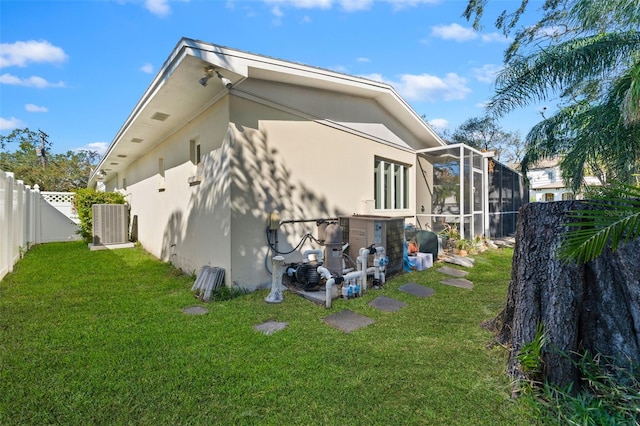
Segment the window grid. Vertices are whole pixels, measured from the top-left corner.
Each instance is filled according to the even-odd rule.
[[[395,210],[407,209],[409,206],[409,170],[407,166],[392,162],[379,159],[376,159],[374,166],[374,196],[376,209]]]

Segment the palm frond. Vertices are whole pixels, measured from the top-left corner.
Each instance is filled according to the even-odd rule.
[[[534,102],[545,100],[552,91],[562,91],[578,82],[599,78],[603,75],[615,75],[620,67],[627,68],[631,59],[640,52],[640,31],[628,31],[623,33],[613,33],[601,34],[575,39],[544,49],[533,55],[514,59],[499,73],[496,79],[496,91],[487,108],[490,113],[501,116],[517,108],[522,107]]]
[[[587,203],[588,208],[571,212],[568,216],[576,221],[568,224],[568,226],[575,229],[568,231],[560,248],[560,258],[582,262],[588,262],[600,256],[606,247],[610,246],[613,251],[623,244],[640,236],[640,187],[621,185],[606,192],[601,198]]]

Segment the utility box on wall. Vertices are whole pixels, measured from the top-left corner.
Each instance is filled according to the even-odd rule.
[[[343,232],[343,240],[349,242],[349,246],[348,253],[350,258],[354,260],[358,257],[360,249],[368,247],[372,245],[385,248],[385,252],[389,259],[389,263],[387,266],[387,275],[393,275],[402,271],[403,257],[404,218],[367,215],[354,215],[347,217],[341,217],[340,222]],[[372,266],[371,260],[368,266]]]
[[[92,219],[93,245],[123,244],[128,243],[128,206],[125,204],[94,204],[92,207]]]

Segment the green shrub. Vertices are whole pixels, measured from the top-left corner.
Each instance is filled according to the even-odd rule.
[[[126,200],[121,193],[113,192],[103,192],[90,188],[77,190],[74,197],[73,206],[78,215],[80,222],[80,228],[79,232],[87,244],[92,242],[92,204],[125,204]]]

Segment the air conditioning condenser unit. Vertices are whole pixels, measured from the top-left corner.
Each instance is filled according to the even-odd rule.
[[[93,245],[124,244],[128,243],[128,206],[125,204],[94,204],[92,207],[93,220],[92,224],[93,240]]]

